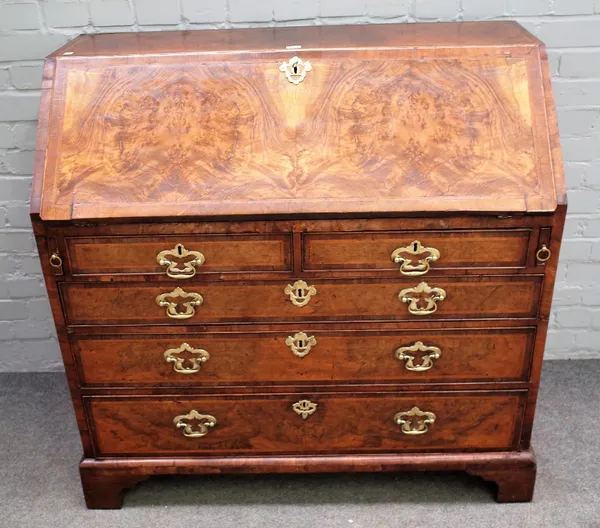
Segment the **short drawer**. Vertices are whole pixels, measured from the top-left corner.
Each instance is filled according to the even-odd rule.
[[[445,330],[404,331],[399,330],[337,331],[300,325],[304,331],[252,332],[243,331],[224,333],[157,335],[73,335],[71,339],[79,367],[82,384],[88,386],[182,385],[289,384],[345,382],[398,382],[402,383],[516,381],[527,381],[535,334],[535,327]]]
[[[292,267],[291,235],[283,234],[273,235],[241,235],[179,236],[127,237],[70,237],[65,239],[69,265],[72,275],[137,274],[164,275],[166,277],[184,279],[207,273],[217,272],[290,271]]]
[[[360,270],[395,271],[408,276],[416,276],[439,271],[463,268],[485,270],[519,268],[526,267],[530,240],[532,229],[525,228],[502,230],[450,230],[438,231],[430,230],[418,231],[329,233],[307,234],[303,235],[303,269],[308,271],[329,270]]]
[[[414,320],[503,318],[532,318],[537,316],[543,275],[519,275],[514,276],[466,277],[441,277],[425,282],[418,279],[390,280],[314,280],[307,284],[276,281],[268,282],[185,283],[182,287],[169,283],[140,284],[136,283],[103,284],[99,283],[61,283],[60,289],[68,325],[116,324],[199,324],[233,322],[281,322],[299,320],[311,321],[324,320]]]
[[[106,397],[87,397],[85,401],[91,423],[97,456],[129,455],[134,456],[155,456],[252,453],[256,454],[354,452],[375,452],[485,450],[508,450],[517,448],[526,391],[472,392],[419,393],[396,396],[381,394],[300,394],[225,396],[177,396],[124,398]]]

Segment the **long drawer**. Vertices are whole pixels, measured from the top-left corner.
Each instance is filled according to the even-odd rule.
[[[242,328],[235,332],[190,333],[167,335],[72,335],[71,339],[83,385],[89,386],[273,384],[388,382],[418,383],[445,382],[527,381],[535,334],[535,327],[407,331],[385,330],[363,331],[336,331],[300,325],[302,331],[248,332]]]
[[[426,282],[418,279],[384,280],[318,280],[307,284],[300,281],[290,284],[283,282],[200,283],[188,282],[182,287],[169,283],[139,284],[61,283],[60,290],[68,325],[171,324],[175,323],[198,324],[228,322],[347,320],[409,320],[505,318],[533,318],[537,316],[539,300],[543,279],[541,275],[513,275],[486,277],[442,277]]]
[[[394,396],[375,394],[352,395],[342,394],[296,394],[192,397],[185,396],[121,398],[111,397],[85,397],[97,456],[129,455],[134,456],[157,456],[219,454],[291,454],[314,453],[485,450],[506,450],[516,448],[527,391],[473,392],[459,393],[425,393]]]

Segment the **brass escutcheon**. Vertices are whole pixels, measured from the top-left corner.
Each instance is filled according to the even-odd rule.
[[[292,285],[287,285],[284,290],[284,293],[289,296],[291,301],[295,306],[302,307],[308,303],[313,295],[316,295],[317,291],[315,287],[308,285],[304,280],[298,280]]]
[[[200,371],[202,363],[205,363],[210,357],[209,353],[202,349],[196,349],[192,347],[187,343],[183,343],[179,348],[169,349],[164,352],[164,357],[167,363],[172,363],[174,372],[185,374],[192,374]],[[183,366],[187,359],[178,355],[182,353],[187,352],[196,356],[188,359],[191,364],[189,367]]]
[[[299,57],[295,56],[288,61],[281,64],[279,69],[285,74],[288,81],[295,85],[297,85],[305,79],[307,72],[311,71],[312,67],[309,61],[304,62]]]
[[[446,291],[441,288],[433,287],[429,287],[426,282],[421,282],[418,286],[404,289],[399,292],[398,297],[402,302],[407,303],[409,312],[414,315],[429,315],[433,313],[437,310],[437,301],[443,301],[446,297]],[[424,307],[418,306],[422,301],[426,302]]]
[[[393,251],[391,255],[391,260],[399,265],[399,270],[403,275],[412,276],[417,276],[425,274],[429,271],[431,262],[437,261],[440,257],[440,252],[436,248],[423,246],[420,241],[416,240],[407,246],[398,248]],[[427,255],[417,259],[410,256],[416,257],[421,255]],[[416,264],[412,263],[416,260]]]
[[[288,336],[285,343],[291,350],[294,355],[301,358],[305,357],[317,343],[317,339],[313,336],[309,336],[303,332],[299,332],[292,336]]]
[[[195,307],[202,305],[203,301],[202,295],[192,292],[188,293],[179,287],[177,287],[172,292],[161,294],[156,297],[156,302],[159,306],[166,307],[166,315],[171,318],[176,319],[187,319],[191,317],[195,314]],[[183,313],[178,311],[178,301],[169,301],[168,298],[174,298],[191,299],[191,300],[183,302],[184,309]]]
[[[179,279],[184,279],[192,277],[196,274],[196,265],[200,266],[205,262],[205,258],[203,254],[199,252],[186,250],[183,244],[176,244],[172,250],[164,250],[157,254],[156,261],[162,266],[167,266],[166,273],[170,278]],[[189,257],[194,257],[190,260],[182,261]],[[175,261],[166,257],[175,257]],[[184,266],[182,268],[178,267],[180,265]]]
[[[177,428],[183,428],[182,434],[186,437],[193,438],[205,436],[209,431],[209,429],[215,426],[217,422],[216,418],[214,416],[200,413],[195,410],[191,410],[188,414],[176,416],[173,420],[173,422]],[[197,429],[194,429],[194,424],[187,423],[186,420],[197,420]]]
[[[318,404],[306,399],[302,399],[304,400],[300,400],[292,405],[292,409],[300,416],[304,419],[306,419],[316,411]]]
[[[420,435],[428,432],[428,426],[434,423],[436,419],[436,415],[434,413],[421,411],[418,407],[414,406],[410,411],[397,413],[394,417],[394,420],[396,424],[401,426],[401,432],[407,435]]]
[[[410,371],[420,372],[429,370],[433,365],[433,360],[438,360],[441,356],[441,350],[437,347],[424,345],[421,341],[417,341],[413,345],[401,347],[395,351],[395,355],[398,360],[405,362],[405,368]],[[412,352],[428,352],[421,356],[421,365],[414,365],[415,355],[409,354]]]

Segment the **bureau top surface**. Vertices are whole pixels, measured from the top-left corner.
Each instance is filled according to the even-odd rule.
[[[541,43],[514,22],[317,27],[93,35],[79,37],[46,59],[31,210],[46,220],[276,214],[390,214],[420,211],[552,211],[565,199],[557,130],[545,52]]]

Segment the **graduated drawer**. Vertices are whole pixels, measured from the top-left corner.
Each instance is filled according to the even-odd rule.
[[[83,385],[150,385],[281,384],[349,382],[398,382],[527,381],[536,328],[505,328],[405,331],[339,331],[301,326],[305,332],[244,332],[160,335],[117,335],[107,336],[73,335],[71,339]]]
[[[90,420],[97,456],[131,455],[148,456],[170,455],[311,453],[488,450],[516,449],[527,391],[473,392],[420,393],[397,396],[382,394],[287,394],[228,396],[98,397],[84,398]]]
[[[496,269],[525,268],[527,264],[531,232],[531,228],[500,230],[440,230],[373,232],[327,233],[303,234],[303,269],[309,271],[330,270],[361,270],[396,271],[408,276],[419,276],[431,272],[456,269],[479,269],[483,271]]]
[[[182,289],[177,290],[172,282],[147,284],[133,283],[106,284],[102,283],[61,283],[60,290],[67,321],[69,325],[122,324],[171,324],[175,323],[196,324],[232,322],[343,320],[411,320],[503,318],[533,318],[537,316],[539,298],[543,279],[542,275],[520,275],[516,276],[462,277],[439,277],[426,283],[418,279],[382,280],[372,279],[350,280],[312,280],[309,284],[314,290],[280,281],[260,282],[256,281],[209,283],[186,282]],[[291,299],[300,295],[299,289],[307,293],[304,306],[295,305]],[[442,289],[445,295],[444,300],[435,301],[441,294]],[[431,308],[426,316],[421,314],[430,304]],[[417,298],[417,302],[401,301],[408,298]],[[426,289],[435,288],[434,292],[418,291]],[[413,292],[400,296],[401,291]]]
[[[71,275],[138,274],[163,275],[168,278],[167,272],[186,278],[212,272],[290,271],[292,266],[291,236],[286,234],[272,235],[192,235],[133,237],[67,237],[65,243]],[[168,264],[160,264],[158,255],[162,253],[164,258],[173,263],[170,270]],[[196,259],[198,260],[186,268],[185,263]]]

